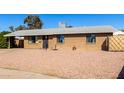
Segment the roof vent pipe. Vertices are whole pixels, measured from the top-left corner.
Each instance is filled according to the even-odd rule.
[[[59,28],[66,28],[66,24],[63,22],[59,22]]]

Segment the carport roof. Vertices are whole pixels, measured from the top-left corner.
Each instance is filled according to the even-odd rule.
[[[118,30],[111,26],[86,26],[82,27],[78,27],[64,28],[59,28],[45,29],[39,29],[27,30],[23,30],[17,31],[4,35],[5,37],[20,36],[29,36],[44,35],[51,35],[66,34],[76,34],[91,33],[110,33],[111,32],[112,33],[118,31]]]

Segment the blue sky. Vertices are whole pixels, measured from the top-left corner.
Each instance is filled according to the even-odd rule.
[[[54,28],[58,27],[58,22],[64,22],[69,25],[74,26],[88,26],[105,25],[111,25],[115,27],[115,28],[122,29],[124,28],[124,14],[38,14],[37,13],[38,17],[39,15],[44,24],[43,28]],[[23,22],[24,18],[28,15],[26,14],[0,14],[0,31],[6,31],[10,29],[7,27],[12,26],[17,27],[19,25],[23,25]]]

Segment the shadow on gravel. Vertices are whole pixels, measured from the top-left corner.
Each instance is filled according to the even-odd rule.
[[[124,65],[120,72],[117,78],[118,79],[124,79]]]

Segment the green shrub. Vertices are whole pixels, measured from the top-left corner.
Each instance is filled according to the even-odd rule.
[[[0,32],[0,48],[7,48],[8,46],[7,38],[3,36],[6,34],[11,33],[9,32]]]

